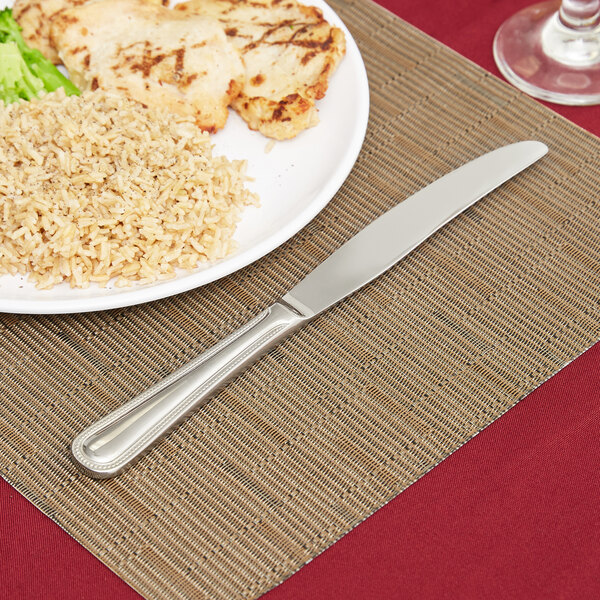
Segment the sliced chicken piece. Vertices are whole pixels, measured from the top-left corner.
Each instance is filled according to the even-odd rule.
[[[233,100],[232,106],[252,129],[279,140],[292,138],[305,129],[319,123],[315,101],[325,96],[329,79],[345,53],[345,38],[343,32],[326,21],[318,8],[305,6],[293,0],[191,0],[175,7],[175,11],[191,15],[203,15],[215,17],[220,21],[228,37],[242,53],[246,74],[244,86],[239,96]]]
[[[62,11],[54,17],[51,29],[51,39],[72,79],[82,89],[101,89],[117,91],[144,104],[161,107],[178,114],[195,116],[197,124],[207,132],[215,132],[224,126],[228,115],[228,106],[243,88],[244,68],[239,52],[228,39],[219,23],[212,17],[185,14],[139,0],[99,0],[78,7]]]
[[[15,0],[13,7],[13,16],[22,29],[22,35],[28,45],[41,51],[43,55],[55,64],[59,64],[60,60],[57,53],[50,40],[50,29],[52,18],[62,10],[87,3],[91,0]],[[145,0],[150,3],[167,5],[169,0]]]

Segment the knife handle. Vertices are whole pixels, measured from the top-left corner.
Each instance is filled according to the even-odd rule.
[[[71,447],[72,457],[77,467],[90,477],[101,479],[111,478],[121,473],[179,424],[191,413],[206,403],[225,383],[248,367],[285,337],[305,323],[310,317],[282,299],[263,311],[253,319],[214,346],[140,394],[87,428],[74,439]]]

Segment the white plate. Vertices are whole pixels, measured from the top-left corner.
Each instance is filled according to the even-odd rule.
[[[269,153],[265,151],[269,140],[257,132],[251,132],[233,110],[224,129],[213,137],[216,154],[223,154],[230,159],[247,159],[248,173],[254,180],[250,187],[259,194],[261,206],[246,208],[235,235],[239,250],[227,258],[190,272],[181,272],[173,279],[146,285],[133,285],[127,288],[101,287],[91,285],[87,290],[71,289],[68,284],[61,284],[49,290],[38,290],[22,276],[0,276],[0,312],[39,314],[74,313],[118,308],[160,299],[196,288],[235,272],[265,255],[289,239],[319,213],[338,190],[352,169],[364,140],[369,114],[369,91],[365,67],[355,42],[340,18],[321,0],[306,0],[304,4],[312,4],[322,9],[326,20],[342,29],[346,35],[347,53],[332,77],[326,97],[317,103],[321,123],[291,140],[276,143]],[[10,6],[12,1],[0,0],[0,7]]]

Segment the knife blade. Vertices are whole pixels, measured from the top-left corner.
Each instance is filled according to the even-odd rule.
[[[101,479],[113,477],[123,472],[188,416],[207,402],[228,382],[289,335],[310,320],[377,277],[405,256],[444,225],[491,191],[544,156],[549,150],[542,142],[523,141],[500,148],[477,158],[442,177],[403,201],[372,222],[332,254],[279,300],[217,344],[80,433],[72,442],[71,453],[75,465],[90,477]]]

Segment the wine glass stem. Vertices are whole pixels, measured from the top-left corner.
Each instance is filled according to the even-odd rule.
[[[559,16],[560,20],[564,26],[572,30],[585,31],[594,28],[600,24],[600,0],[562,0],[559,12]]]

